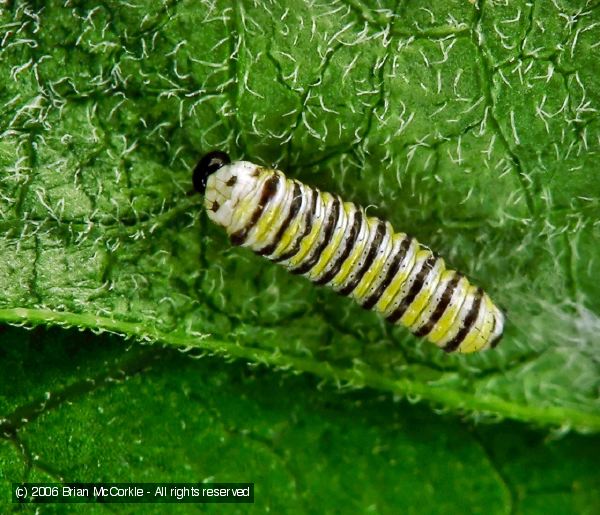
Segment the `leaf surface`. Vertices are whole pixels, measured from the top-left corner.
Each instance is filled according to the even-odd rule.
[[[491,415],[585,431],[600,430],[598,341],[600,302],[598,243],[600,108],[600,16],[596,2],[554,1],[547,5],[518,2],[379,2],[379,9],[354,1],[321,3],[197,2],[9,3],[0,8],[0,284],[0,320],[10,323],[76,326],[187,347],[315,375],[351,387],[368,386],[479,417]],[[447,264],[468,274],[508,310],[509,326],[499,349],[474,356],[449,356],[342,299],[229,244],[223,234],[206,220],[198,197],[188,197],[191,169],[201,153],[214,148],[227,150],[235,157],[281,166],[289,175],[362,204],[446,257]]]
[[[161,482],[244,481],[255,482],[255,511],[310,513],[354,512],[439,514],[463,512],[489,514],[522,513],[593,513],[600,500],[596,454],[600,436],[569,434],[558,439],[515,422],[474,426],[450,415],[437,415],[425,406],[396,402],[374,390],[341,393],[332,385],[317,386],[318,379],[309,375],[297,376],[241,363],[226,364],[219,357],[196,359],[196,350],[184,355],[171,347],[131,345],[125,350],[121,338],[57,330],[11,328],[2,330],[0,373],[5,380],[0,401],[0,505],[4,514],[19,506],[10,504],[12,482],[30,481],[43,482]],[[165,504],[81,505],[43,505],[43,513],[165,513]],[[169,504],[168,513],[191,513],[193,505]],[[226,512],[248,513],[248,506],[227,505]],[[202,505],[202,511],[224,512],[220,505]]]

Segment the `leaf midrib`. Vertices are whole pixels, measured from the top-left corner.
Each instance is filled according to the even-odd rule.
[[[310,373],[338,384],[345,383],[353,388],[370,387],[404,397],[414,397],[440,404],[446,409],[481,415],[492,415],[539,425],[560,427],[561,431],[569,428],[582,433],[600,432],[600,415],[564,407],[520,404],[504,400],[492,395],[461,392],[445,387],[434,386],[430,383],[409,379],[390,379],[366,367],[345,369],[324,361],[316,361],[287,354],[278,350],[271,352],[261,349],[243,346],[236,342],[213,338],[210,334],[200,335],[196,339],[151,329],[140,323],[122,321],[94,315],[26,308],[9,309],[0,309],[0,321],[10,324],[27,326],[38,325],[55,325],[106,332],[137,338],[146,342],[162,342],[186,348],[194,347],[212,353],[250,361],[285,370],[290,369]]]

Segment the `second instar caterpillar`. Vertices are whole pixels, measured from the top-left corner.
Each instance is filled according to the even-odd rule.
[[[470,353],[496,346],[503,334],[504,316],[482,289],[473,285],[461,273],[446,269],[444,261],[405,233],[395,233],[390,223],[366,215],[364,209],[327,192],[321,192],[295,180],[286,178],[282,172],[261,167],[246,161],[231,162],[228,155],[222,152],[211,152],[203,157],[194,170],[194,189],[204,195],[204,204],[210,219],[225,228],[233,244],[247,247],[270,260],[283,265],[292,273],[304,275],[316,284],[329,286],[342,295],[350,296],[364,308],[375,310],[391,322],[402,324],[415,334],[426,338],[447,352]]]

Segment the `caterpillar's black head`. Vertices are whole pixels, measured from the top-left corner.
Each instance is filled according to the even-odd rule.
[[[231,160],[227,153],[220,151],[212,151],[203,156],[196,166],[193,172],[193,186],[196,192],[203,194],[206,190],[207,180],[209,176],[217,171],[225,165],[230,163]]]

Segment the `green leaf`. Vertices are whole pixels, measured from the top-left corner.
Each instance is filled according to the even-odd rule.
[[[596,453],[600,436],[571,435],[556,439],[513,422],[474,427],[453,417],[434,414],[427,407],[397,403],[373,390],[342,393],[331,384],[318,388],[314,377],[275,373],[264,367],[224,363],[218,358],[191,359],[197,352],[183,354],[169,347],[132,345],[125,350],[120,338],[58,331],[3,329],[0,347],[0,375],[5,379],[0,398],[0,506],[2,513],[10,512],[11,482],[128,481],[147,482],[254,481],[256,509],[277,513],[460,513],[593,513],[600,500]],[[105,505],[46,505],[43,513],[85,512],[105,512]],[[119,513],[164,513],[164,505],[118,505]],[[190,513],[190,505],[169,505],[169,513]]]
[[[598,341],[600,302],[598,246],[600,103],[600,13],[597,2],[556,0],[552,2],[380,1],[376,10],[363,2],[145,2],[11,2],[0,7],[0,230],[0,321],[30,325],[51,324],[105,330],[311,374],[350,388],[367,386],[453,410],[589,431],[600,431]],[[208,223],[199,198],[188,197],[191,167],[204,151],[215,148],[265,164],[277,163],[292,176],[365,205],[379,206],[370,212],[390,220],[398,230],[410,232],[480,284],[508,311],[509,326],[499,349],[476,356],[448,356],[350,303],[227,243],[224,234]]]

